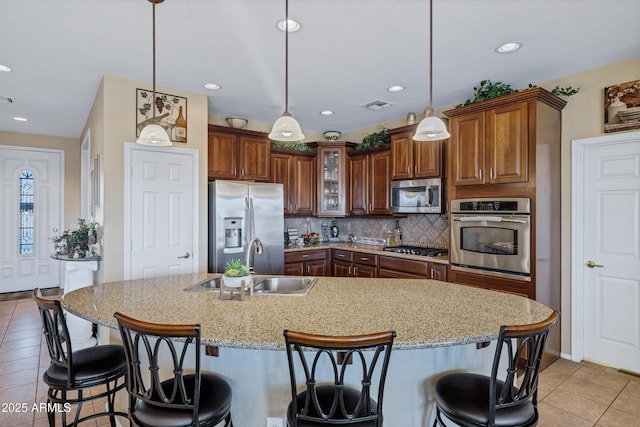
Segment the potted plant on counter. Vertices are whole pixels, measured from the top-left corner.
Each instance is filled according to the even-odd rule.
[[[241,263],[240,259],[230,259],[225,264],[225,271],[223,275],[223,281],[225,287],[233,288],[237,288],[241,287],[242,281],[245,281],[245,286],[248,286],[250,283],[250,278],[251,272],[249,267]]]

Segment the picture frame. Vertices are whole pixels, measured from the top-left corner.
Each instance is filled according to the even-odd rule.
[[[636,80],[628,82],[610,86],[604,88],[604,104],[603,108],[604,128],[605,133],[624,131],[636,129],[640,129],[640,80]]]
[[[156,96],[155,101],[151,100],[153,94],[152,90],[136,88],[136,138],[140,135],[141,130],[150,123],[153,117],[152,105],[155,110],[156,119],[159,123],[167,132],[171,141],[183,143],[187,142],[186,126],[187,122],[187,98],[159,92],[154,93]],[[182,118],[184,125],[184,132],[178,132],[176,128],[176,121],[180,122],[180,110],[182,110]]]

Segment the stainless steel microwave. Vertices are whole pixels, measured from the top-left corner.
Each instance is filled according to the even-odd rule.
[[[391,202],[391,210],[395,213],[442,213],[442,182],[440,178],[434,178],[432,179],[400,180],[391,182],[390,196]]]

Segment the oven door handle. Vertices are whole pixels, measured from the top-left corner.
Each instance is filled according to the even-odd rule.
[[[481,221],[490,222],[505,222],[525,224],[529,222],[526,220],[504,218],[497,216],[474,216],[470,217],[453,218],[454,221],[469,222],[483,222]]]

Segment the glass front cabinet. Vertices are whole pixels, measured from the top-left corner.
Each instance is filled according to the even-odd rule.
[[[317,144],[318,184],[317,192],[318,190],[317,216],[322,217],[338,217],[347,215],[347,196],[346,194],[348,186],[347,173],[348,168],[347,161],[347,152],[354,144],[346,142],[320,142]]]

